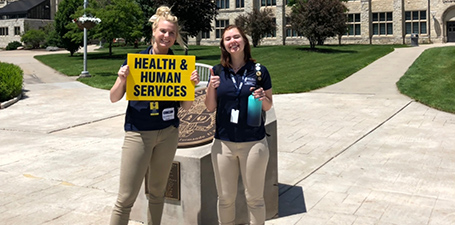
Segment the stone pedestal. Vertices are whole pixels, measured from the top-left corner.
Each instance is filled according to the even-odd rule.
[[[206,145],[189,148],[178,148],[174,161],[179,162],[180,168],[180,200],[166,199],[162,219],[162,224],[185,225],[207,225],[217,224],[217,196],[213,171],[210,153],[211,149],[211,143]],[[267,168],[264,193],[267,213],[266,215],[267,219],[273,218],[278,215],[278,187],[277,154],[277,123],[274,109],[267,111],[266,130],[269,135],[267,138],[270,152],[269,161]],[[239,185],[236,203],[236,224],[244,224],[248,223],[248,212],[244,192],[243,184],[239,176]],[[147,219],[147,200],[142,189],[133,208],[130,219],[146,223]]]

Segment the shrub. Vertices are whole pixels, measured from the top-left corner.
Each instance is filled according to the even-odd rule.
[[[21,40],[22,42],[26,43],[26,45],[32,48],[39,48],[41,43],[42,43],[45,41],[46,37],[46,35],[44,31],[42,30],[31,29],[27,31],[22,35]]]
[[[19,47],[22,46],[22,43],[21,43],[17,41],[12,41],[14,42],[10,42],[6,47],[6,50],[15,50]]]
[[[17,66],[12,64],[6,63],[1,63],[0,61],[0,102],[3,102],[11,99],[18,96],[22,91],[23,79],[23,71]]]

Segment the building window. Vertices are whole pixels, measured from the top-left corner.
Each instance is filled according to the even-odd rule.
[[[20,27],[14,27],[14,35],[20,35]]]
[[[276,6],[276,0],[261,0],[261,6]]]
[[[223,31],[226,26],[229,25],[229,20],[216,20],[216,24],[215,28],[216,38],[221,38],[222,36]]]
[[[244,8],[244,0],[236,0],[236,8]]]
[[[393,34],[393,17],[392,12],[382,12],[378,13],[372,13],[373,23],[372,21],[373,29],[373,35],[389,35]]]
[[[0,36],[8,36],[9,35],[8,31],[8,27],[0,27]]]
[[[276,30],[271,33],[268,33],[263,37],[268,38],[275,38],[276,36]]]
[[[290,23],[290,18],[288,17],[286,17],[286,37],[298,37],[302,36],[300,35],[299,34],[296,30],[292,29],[292,25]]]
[[[300,36],[297,31],[292,29],[291,27],[287,27],[286,30],[286,37],[300,37]]]
[[[268,33],[262,37],[269,38],[275,38],[276,36],[276,28],[272,33]],[[276,18],[273,18],[273,21],[276,25]]]
[[[202,37],[200,38],[205,39],[210,39],[210,32],[208,31],[203,31],[205,32],[200,32],[202,33]]]
[[[360,17],[360,13],[355,13],[357,14],[347,14],[347,22],[348,30],[346,34],[348,36],[352,36],[361,35],[361,28]]]
[[[425,11],[406,11],[405,14],[405,26],[406,34],[416,33],[421,34],[427,34],[427,12]]]
[[[219,9],[228,9],[229,7],[229,0],[216,0],[216,4]]]

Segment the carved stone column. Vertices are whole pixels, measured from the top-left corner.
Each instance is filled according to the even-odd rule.
[[[406,27],[404,25],[404,16],[405,12],[404,5],[404,1],[402,0],[394,0],[393,3],[393,33],[395,38],[394,42],[398,43],[401,42],[403,43],[401,44],[405,44],[405,30],[402,28]]]
[[[361,18],[362,36],[363,42],[365,42],[371,44],[372,42],[372,33],[371,14],[371,0],[361,0]]]
[[[275,9],[276,27],[276,44],[281,45],[285,45],[285,40],[286,20],[285,9],[286,5],[286,1],[284,0],[277,0],[276,11]]]

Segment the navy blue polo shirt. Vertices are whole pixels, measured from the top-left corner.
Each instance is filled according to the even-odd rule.
[[[264,120],[259,127],[252,127],[247,125],[247,112],[248,98],[251,94],[250,87],[256,87],[257,82],[264,90],[272,89],[271,79],[268,71],[265,67],[261,65],[261,81],[257,81],[255,65],[254,61],[248,61],[245,66],[236,73],[230,68],[223,68],[219,75],[220,77],[220,84],[216,91],[217,93],[216,129],[215,134],[215,138],[233,142],[245,142],[262,140],[265,136]],[[238,109],[239,111],[238,123],[236,124],[230,121],[232,109]],[[238,88],[243,81],[243,84],[238,95],[237,94],[237,89],[232,80],[231,73],[234,77]],[[214,66],[212,71],[216,71]]]
[[[160,130],[172,126],[179,127],[179,119],[177,115],[180,102],[176,101],[128,101],[128,104],[125,117],[125,122],[124,127],[125,131],[141,131]],[[152,45],[145,50],[140,52],[139,54],[152,54]],[[172,49],[169,49],[168,54],[173,55]],[[126,59],[123,65],[128,64]]]

